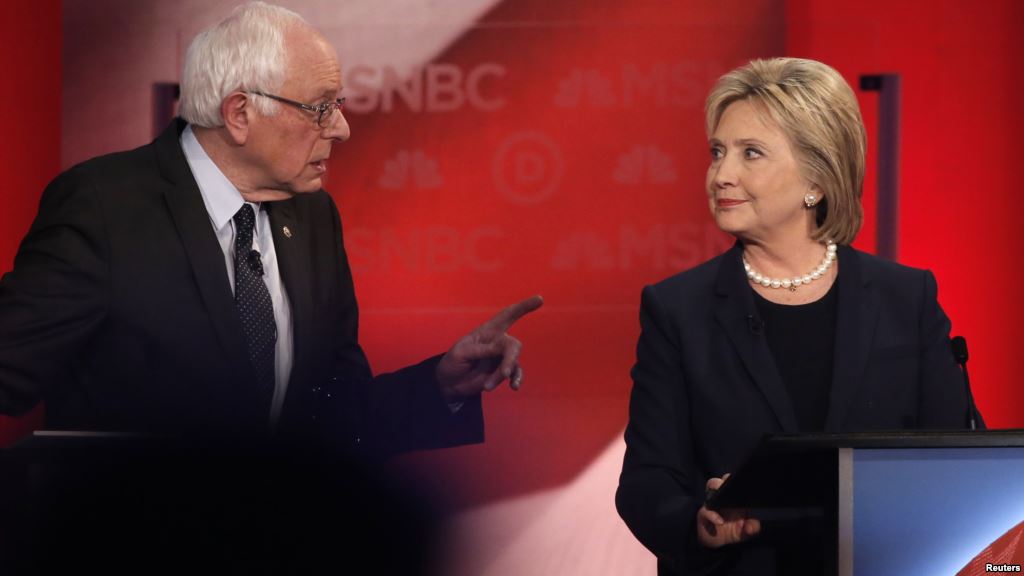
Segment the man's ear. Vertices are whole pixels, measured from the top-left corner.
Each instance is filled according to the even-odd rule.
[[[247,93],[236,91],[227,96],[221,103],[221,112],[225,127],[235,145],[244,146],[249,137],[252,108],[252,103]]]

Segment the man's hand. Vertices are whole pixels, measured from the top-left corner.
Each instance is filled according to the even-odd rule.
[[[709,510],[703,505],[697,513],[697,539],[704,547],[715,548],[748,540],[760,533],[761,528],[759,519],[747,518],[744,512],[735,510],[723,511],[723,514]],[[726,474],[723,478],[710,478],[706,486],[708,490],[718,490],[730,474]]]
[[[518,391],[524,374],[518,362],[522,342],[505,333],[518,319],[542,306],[543,300],[538,294],[508,307],[461,339],[443,356],[437,367],[436,373],[442,394],[448,402],[458,401],[462,397],[473,396],[484,390],[493,390],[506,379],[510,379],[510,388]]]

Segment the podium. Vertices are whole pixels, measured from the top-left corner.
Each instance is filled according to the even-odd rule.
[[[885,574],[961,574],[967,576],[986,573],[986,565],[1009,566],[1005,571],[1015,571],[1024,555],[1024,430],[993,430],[985,431],[908,431],[807,435],[779,435],[766,437],[744,464],[707,501],[711,509],[745,509],[749,515],[770,522],[789,519],[818,518],[825,531],[822,541],[827,575],[850,576]]]
[[[304,574],[337,573],[430,576],[434,567],[437,518],[429,503],[382,469],[326,447],[254,438],[172,438],[100,432],[42,431],[0,453],[0,575],[96,572],[104,574]]]

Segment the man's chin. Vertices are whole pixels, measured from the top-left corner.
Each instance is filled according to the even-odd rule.
[[[303,194],[316,192],[322,189],[323,185],[323,181],[321,177],[312,178],[299,182],[295,182],[290,188],[290,194]]]
[[[284,196],[279,199],[286,199],[298,195],[313,193],[320,191],[323,185],[321,177],[297,182],[293,181],[279,191]]]
[[[291,191],[266,189],[252,192],[243,192],[242,195],[244,200],[248,202],[268,202],[285,200],[289,199],[295,195],[295,192]]]
[[[318,177],[296,181],[295,180],[254,191],[242,193],[243,198],[247,201],[251,202],[274,201],[287,200],[298,194],[304,194],[316,192],[322,189],[322,179]]]

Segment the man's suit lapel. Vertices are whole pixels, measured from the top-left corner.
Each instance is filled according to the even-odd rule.
[[[304,353],[309,349],[308,343],[310,324],[313,315],[309,263],[303,248],[308,232],[297,219],[294,200],[285,200],[266,204],[270,221],[279,271],[286,290],[291,312],[293,335],[293,358],[292,371],[289,379],[290,383],[304,382],[304,370],[308,363]],[[289,397],[293,395],[295,386],[289,384]]]
[[[241,324],[236,311],[222,251],[212,226],[197,184],[189,168],[180,144],[180,135],[186,125],[182,120],[176,120],[154,142],[159,170],[170,185],[165,191],[165,199],[186,252],[205,307],[210,317],[219,340],[232,364],[250,372],[247,381],[255,381],[255,374],[248,359],[248,351]]]
[[[838,251],[839,275],[839,288],[832,386],[829,407],[825,425],[825,432],[840,431],[845,417],[851,405],[862,378],[871,348],[878,319],[878,308],[871,289],[869,272],[863,269],[860,255],[849,247],[841,246]]]
[[[758,327],[759,315],[754,304],[752,291],[744,274],[741,258],[742,246],[738,242],[722,259],[716,281],[715,318],[725,332],[750,375],[762,393],[784,432],[798,432],[798,427],[791,401],[781,379],[762,329]]]

